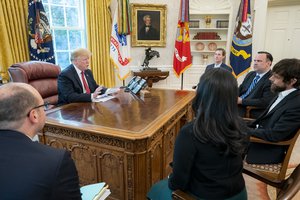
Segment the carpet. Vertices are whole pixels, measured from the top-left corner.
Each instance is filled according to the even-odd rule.
[[[275,188],[253,178],[249,176],[244,174],[244,179],[245,179],[248,196],[248,200],[275,200],[276,198],[276,192]],[[288,169],[287,175],[289,175],[293,170],[300,162],[300,139],[298,138],[293,150],[289,164]],[[295,200],[300,200],[300,192],[298,192],[296,196],[292,199]]]

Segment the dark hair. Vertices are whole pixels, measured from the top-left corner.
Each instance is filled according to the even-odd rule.
[[[266,59],[272,63],[273,62],[273,58],[272,54],[266,51],[259,51],[258,54],[265,54],[266,55]]]
[[[232,75],[231,73],[226,70],[219,68],[209,70],[203,74],[197,87],[196,96],[193,101],[192,108],[196,115],[195,122],[193,127],[195,136],[200,142],[205,143],[210,142],[217,146],[220,150],[220,152],[226,154],[231,153],[241,155],[246,147],[245,141],[246,137],[244,132],[246,127],[239,116],[237,108],[238,88],[236,79]]]
[[[295,84],[294,85],[295,88],[299,88],[300,82],[300,60],[298,59],[292,58],[294,59],[283,59],[279,61],[279,62],[275,64],[272,70],[272,73],[275,73],[283,77],[283,82],[288,83],[293,79],[295,79],[297,80]]]
[[[222,51],[222,55],[225,56],[226,56],[226,52],[225,49],[221,48],[217,48],[215,51],[215,52],[218,51]]]
[[[27,89],[18,85],[16,85],[13,83],[9,83],[0,87],[0,95],[3,91],[6,95],[0,97],[0,124],[2,128],[8,127],[13,128],[10,127],[10,123],[17,122],[25,118],[28,114],[29,110],[38,104],[38,102],[35,96]],[[9,91],[9,94],[6,93]],[[14,128],[18,128],[19,127],[14,127]]]

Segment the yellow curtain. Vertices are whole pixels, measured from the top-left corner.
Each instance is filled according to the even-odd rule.
[[[28,36],[27,31],[28,2],[28,0],[18,0],[14,1],[10,0],[0,0],[0,38],[1,42],[0,59],[0,71],[2,76],[7,80],[8,80],[7,70],[9,66],[15,63],[19,62],[28,61],[29,59],[29,53],[27,41]]]
[[[111,26],[112,22],[111,15],[109,7],[111,0],[86,0],[87,25],[87,33],[88,49],[92,52],[91,65],[91,69],[93,72],[94,77],[98,84],[101,84],[106,86],[111,87],[115,86],[115,80],[114,69],[110,61],[110,44]]]

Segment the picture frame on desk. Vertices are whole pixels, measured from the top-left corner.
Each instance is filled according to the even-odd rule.
[[[167,8],[165,4],[131,4],[132,31],[131,38],[131,43],[132,47],[144,46],[145,47],[158,46],[162,46],[162,47],[166,46],[166,16]]]

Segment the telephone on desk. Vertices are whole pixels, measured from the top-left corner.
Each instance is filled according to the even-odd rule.
[[[147,84],[146,80],[138,76],[134,76],[129,82],[127,86],[124,91],[127,92],[131,92],[135,94],[137,94],[140,90],[144,89],[147,85]]]

